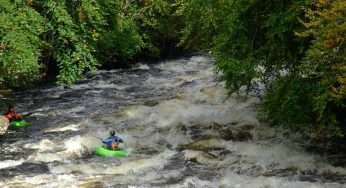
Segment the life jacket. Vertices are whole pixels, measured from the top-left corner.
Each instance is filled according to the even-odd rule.
[[[116,150],[118,147],[119,143],[123,143],[123,140],[122,139],[115,136],[110,136],[110,137],[104,140],[103,141],[104,144],[106,144],[108,149]]]
[[[111,145],[112,150],[117,150],[118,148],[119,142],[116,141],[112,143],[114,144]]]
[[[15,121],[23,119],[22,118],[19,114],[14,111],[10,112],[9,112],[6,114],[5,115],[6,118],[10,120],[8,121]]]

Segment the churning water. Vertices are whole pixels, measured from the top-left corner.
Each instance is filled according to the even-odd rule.
[[[344,162],[337,162],[342,156],[333,161],[325,155],[308,152],[305,142],[299,135],[289,135],[261,124],[256,116],[257,108],[261,101],[255,96],[232,95],[229,99],[222,83],[218,82],[213,71],[213,59],[206,55],[197,55],[188,57],[151,64],[142,64],[129,70],[101,71],[94,74],[88,74],[86,79],[69,88],[61,86],[57,87],[48,87],[17,93],[14,99],[1,99],[7,103],[15,103],[19,112],[34,112],[26,119],[33,124],[26,128],[8,131],[0,137],[0,187],[232,187],[305,188],[321,188],[325,187],[336,188],[346,187],[346,167]],[[124,147],[130,152],[129,156],[125,158],[102,157],[95,154],[95,148],[101,145],[100,138],[107,137],[110,130],[115,130],[117,135],[125,141]]]

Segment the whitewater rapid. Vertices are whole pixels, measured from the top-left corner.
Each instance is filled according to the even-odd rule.
[[[25,129],[10,130],[0,137],[1,146],[0,161],[0,187],[214,187],[251,188],[255,187],[292,188],[302,187],[307,188],[346,188],[346,166],[329,160],[327,156],[307,151],[308,142],[298,134],[289,134],[285,131],[267,127],[258,120],[257,113],[261,100],[255,95],[246,96],[242,92],[228,96],[223,83],[218,78],[213,69],[214,59],[205,54],[198,54],[189,57],[150,63],[142,63],[130,69],[86,73],[86,80],[81,80],[71,87],[61,86],[45,86],[16,94],[14,98],[3,100],[3,104],[15,103],[18,111],[23,113],[34,112],[26,119],[33,124]],[[129,156],[125,158],[102,157],[95,154],[95,148],[101,145],[100,138],[106,138],[110,130],[115,130],[117,135],[125,141],[123,147],[129,152]]]

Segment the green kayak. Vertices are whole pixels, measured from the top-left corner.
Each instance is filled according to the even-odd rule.
[[[11,125],[17,127],[24,127],[29,125],[32,124],[23,120],[19,121],[14,121],[10,122]]]
[[[97,147],[96,149],[96,153],[102,156],[120,157],[125,157],[127,156],[127,152],[124,150],[109,150],[101,146],[102,147]]]

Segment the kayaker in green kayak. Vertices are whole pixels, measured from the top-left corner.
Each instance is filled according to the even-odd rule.
[[[15,121],[20,121],[22,120],[22,116],[15,111],[15,107],[13,105],[9,105],[8,112],[4,115],[10,122]]]
[[[119,143],[123,143],[123,140],[120,138],[116,136],[115,137],[115,132],[114,130],[110,132],[110,136],[107,138],[101,141],[105,144],[106,144],[107,149],[112,150],[116,150],[120,149],[117,147],[119,147]]]

